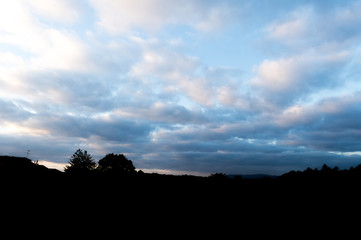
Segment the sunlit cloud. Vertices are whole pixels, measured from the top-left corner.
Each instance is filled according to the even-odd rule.
[[[40,136],[45,135],[49,133],[47,130],[41,129],[37,129],[33,127],[26,127],[19,124],[13,123],[5,122],[3,123],[2,124],[2,128],[0,133],[6,135],[20,135],[24,136],[28,135],[33,136]]]

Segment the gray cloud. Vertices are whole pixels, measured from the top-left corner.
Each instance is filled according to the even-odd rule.
[[[111,122],[108,122],[101,120],[88,117],[78,117],[62,115],[52,115],[50,116],[39,116],[37,120],[34,120],[33,125],[35,127],[41,128],[49,132],[53,136],[66,137],[89,138],[92,136],[98,136],[105,140],[122,142],[129,141],[135,141],[141,138],[144,138],[148,136],[150,130],[153,128],[151,124],[137,121],[131,121],[120,119],[115,119]]]
[[[156,102],[151,105],[144,108],[140,106],[136,106],[124,108],[117,109],[115,114],[124,118],[129,119],[137,119],[146,121],[159,123],[188,124],[206,123],[208,121],[206,116],[199,110],[190,110],[182,106],[170,103],[170,104],[160,102]]]
[[[29,104],[29,103],[25,101],[15,101],[17,102],[8,101],[0,99],[0,119],[3,121],[17,121],[20,120],[18,119],[25,120],[29,118],[34,115],[33,114],[30,109],[26,109]]]
[[[296,144],[307,146],[321,150],[334,151],[344,151],[346,152],[359,151],[360,147],[360,124],[358,120],[361,116],[361,112],[358,106],[360,102],[356,102],[339,112],[330,114],[321,114],[315,119],[319,119],[319,120],[310,125],[295,129],[292,138]]]

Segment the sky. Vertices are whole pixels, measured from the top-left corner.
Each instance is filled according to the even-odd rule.
[[[219,172],[230,174],[282,174],[291,170],[303,170],[308,167],[319,168],[326,164],[332,167],[347,168],[361,164],[361,1],[335,0],[315,1],[305,0],[96,0],[0,0],[0,155],[23,156],[30,150],[29,157],[51,167],[62,168],[77,149],[87,150],[96,161],[111,153],[122,153],[132,160],[135,168],[150,172],[203,175]]]

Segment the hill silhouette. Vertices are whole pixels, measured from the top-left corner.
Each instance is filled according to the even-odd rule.
[[[29,159],[28,158],[20,157],[4,156],[0,156],[0,172],[1,176],[30,176],[37,177],[45,175],[48,176],[52,176],[59,175],[62,173],[61,172],[55,169],[49,169],[46,167],[42,165],[35,163]]]
[[[40,165],[27,158],[22,157],[0,156],[0,178],[10,186],[15,183],[27,185],[33,181],[43,181],[42,185],[47,185],[55,184],[71,191],[78,189],[93,191],[97,191],[121,189],[121,191],[153,191],[161,193],[176,193],[192,192],[196,195],[205,194],[218,194],[234,195],[241,192],[252,193],[263,193],[272,191],[281,194],[284,189],[293,189],[293,191],[305,190],[314,191],[322,186],[324,190],[334,189],[338,187],[346,189],[357,187],[361,184],[361,165],[349,169],[339,170],[337,167],[331,168],[324,164],[320,170],[308,168],[303,171],[291,171],[280,176],[256,175],[251,177],[235,175],[230,176],[220,173],[213,174],[208,177],[204,177],[187,175],[170,175],[151,173],[145,173],[141,171],[136,171],[131,161],[123,155],[109,154],[99,162],[102,163],[99,168],[83,172],[75,171],[63,172]],[[130,166],[126,175],[119,162],[124,162]],[[113,162],[116,163],[112,169]],[[37,188],[34,184],[33,188]]]
[[[319,228],[319,223],[332,222],[349,219],[349,213],[353,214],[360,201],[359,191],[361,184],[361,166],[344,170],[324,166],[319,170],[309,168],[303,171],[292,171],[278,177],[244,178],[237,176],[230,178],[220,172],[207,177],[192,176],[186,175],[182,176],[144,173],[136,170],[133,174],[118,174],[123,171],[110,171],[108,163],[103,163],[106,171],[73,172],[68,173],[46,168],[26,158],[0,156],[1,205],[11,210],[11,217],[16,212],[17,216],[40,217],[41,221],[55,218],[58,222],[69,221],[71,230],[85,231],[84,234],[93,233],[94,221],[100,233],[106,229],[114,234],[119,226],[137,227],[152,226],[152,229],[172,229],[176,231],[193,231],[203,224],[211,233],[215,229],[241,228],[244,233],[253,228],[256,235],[266,229],[275,232],[284,230],[305,231],[302,224],[306,221],[308,226],[314,226],[310,231]],[[110,155],[112,162],[115,155]],[[221,232],[225,234],[235,232]]]

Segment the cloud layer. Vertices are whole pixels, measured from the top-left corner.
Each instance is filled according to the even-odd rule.
[[[360,163],[361,134],[359,120],[361,116],[360,51],[360,1],[337,1],[328,4],[311,1],[296,1],[291,4],[277,3],[267,8],[267,1],[185,1],[141,0],[137,1],[93,0],[76,2],[72,1],[30,1],[18,0],[0,3],[0,154],[23,156],[26,149],[31,149],[31,158],[64,164],[77,148],[86,149],[98,159],[111,152],[126,154],[139,169],[154,169],[158,171],[206,174],[214,172],[280,174],[290,170],[321,166],[326,163],[332,166],[347,167]]]

